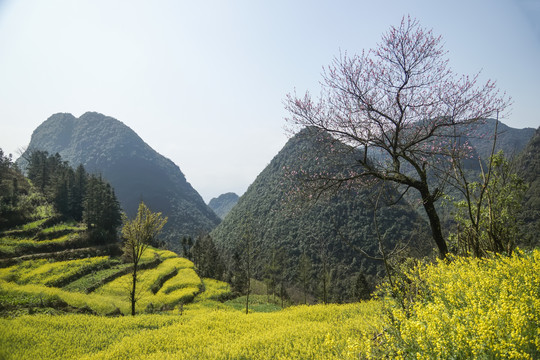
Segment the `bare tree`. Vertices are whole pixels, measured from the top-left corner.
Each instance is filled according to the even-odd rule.
[[[137,282],[138,270],[141,258],[149,246],[155,239],[167,221],[167,217],[163,218],[160,213],[154,213],[141,201],[135,219],[131,220],[124,216],[122,231],[124,239],[124,254],[133,265],[132,272],[132,276],[129,296],[131,304],[132,315],[135,315],[135,307],[137,299]]]
[[[337,58],[323,73],[322,91],[319,101],[313,101],[309,93],[302,97],[289,94],[284,103],[290,114],[288,122],[294,126],[315,128],[329,133],[337,140],[348,145],[355,153],[353,160],[346,164],[344,170],[320,177],[325,183],[324,190],[344,183],[359,182],[374,178],[397,183],[407,190],[411,188],[418,192],[429,221],[433,238],[438,248],[440,256],[444,258],[448,251],[435,204],[442,195],[446,179],[451,171],[450,159],[467,156],[470,146],[459,141],[469,127],[508,107],[511,101],[505,94],[501,95],[492,80],[478,86],[478,76],[458,76],[450,70],[441,38],[433,35],[432,31],[421,28],[416,20],[404,17],[399,27],[391,27],[377,48],[349,57],[346,53]]]

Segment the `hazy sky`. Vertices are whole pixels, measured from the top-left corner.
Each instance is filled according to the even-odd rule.
[[[53,113],[68,112],[78,117],[87,111],[96,111],[120,120],[139,134],[146,143],[179,165],[188,180],[206,201],[224,192],[233,191],[241,195],[287,141],[283,100],[292,91],[318,93],[321,70],[342,50],[353,53],[374,47],[391,25],[398,25],[402,17],[409,14],[444,38],[451,66],[457,73],[473,74],[481,70],[483,79],[492,79],[515,100],[511,116],[502,122],[517,128],[540,126],[540,0],[493,0],[413,1],[407,0],[333,1],[255,0],[236,1],[30,0],[0,0],[0,148],[15,155],[18,148],[28,145],[32,131]]]

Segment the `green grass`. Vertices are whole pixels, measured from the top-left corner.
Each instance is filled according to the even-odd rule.
[[[274,312],[283,309],[277,304],[269,302],[267,295],[256,295],[254,294],[249,296],[249,308],[248,306],[250,312]],[[243,296],[227,301],[224,304],[233,308],[236,310],[245,311],[246,303],[246,296]]]
[[[103,284],[103,281],[116,275],[116,274],[125,272],[127,268],[131,265],[126,263],[122,263],[117,259],[111,259],[108,264],[109,267],[101,269],[86,275],[64,286],[63,289],[67,291],[88,293],[90,289],[94,289],[98,287]]]
[[[44,219],[37,220],[26,224],[20,227],[20,230],[26,231],[31,230],[37,229],[48,219],[46,218],[42,218]]]
[[[41,241],[29,238],[18,238],[10,236],[5,236],[0,238],[0,257],[15,257],[27,254],[31,254],[35,253],[57,251],[65,249],[67,245],[67,242],[75,242],[80,236],[76,233],[69,233],[56,238],[47,240],[41,240]]]
[[[54,295],[37,294],[27,293],[15,290],[10,291],[0,288],[0,304],[3,309],[7,309],[23,307],[27,308],[36,307],[54,307],[58,305],[61,301],[59,297]]]

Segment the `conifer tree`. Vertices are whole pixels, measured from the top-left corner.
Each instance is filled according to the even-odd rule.
[[[84,202],[83,219],[92,238],[101,243],[116,239],[116,229],[122,222],[120,206],[118,201],[111,186],[102,179],[101,176],[91,175],[88,180]]]

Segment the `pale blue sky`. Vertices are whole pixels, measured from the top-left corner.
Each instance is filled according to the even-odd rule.
[[[540,77],[540,0],[498,0],[408,1],[390,0],[368,1],[228,1],[12,0],[0,0],[0,148],[12,153],[29,143],[32,131],[53,113],[68,112],[78,116],[87,111],[96,111],[116,118],[135,130],[150,146],[179,165],[189,181],[206,200],[232,190],[240,196],[286,142],[283,99],[291,91],[318,93],[321,70],[342,50],[354,53],[375,46],[383,32],[409,14],[444,38],[451,66],[457,73],[472,74],[482,70],[482,79],[494,79],[514,100],[511,116],[502,121],[515,128],[539,127]]]

